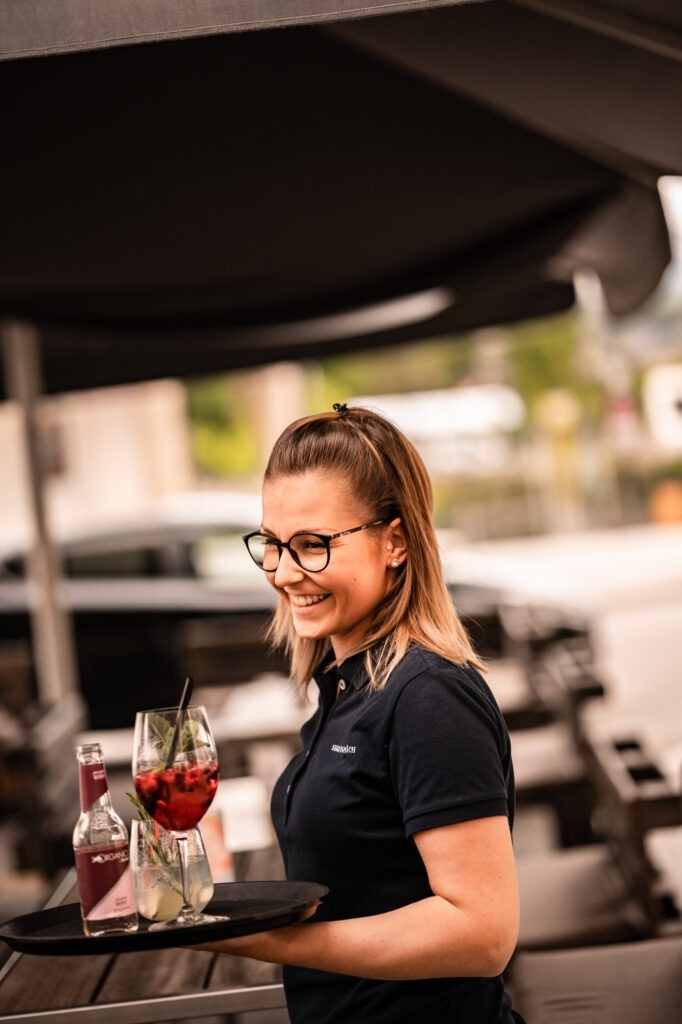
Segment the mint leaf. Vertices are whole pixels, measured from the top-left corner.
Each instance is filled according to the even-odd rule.
[[[188,720],[185,724],[182,730],[178,745],[178,751],[189,753],[195,751],[199,744],[200,736],[200,727],[199,723],[193,720]]]
[[[167,753],[168,753],[172,736],[173,726],[167,719],[160,715],[154,714],[148,716],[149,725],[156,736],[155,742],[155,746],[159,760],[165,763]]]

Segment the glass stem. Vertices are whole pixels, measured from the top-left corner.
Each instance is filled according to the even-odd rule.
[[[181,887],[182,891],[183,905],[181,913],[190,912],[194,913],[194,906],[190,903],[189,882],[189,865],[188,838],[186,833],[176,832],[175,835],[178,845]]]

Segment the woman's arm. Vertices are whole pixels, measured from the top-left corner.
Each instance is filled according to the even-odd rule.
[[[371,917],[295,925],[250,936],[213,942],[200,948],[246,956],[260,960],[329,971],[373,979],[402,980],[456,976],[493,977],[501,973],[512,955],[518,932],[518,902],[513,852],[507,819],[499,815],[426,830],[413,837],[426,867],[433,896],[396,910]]]

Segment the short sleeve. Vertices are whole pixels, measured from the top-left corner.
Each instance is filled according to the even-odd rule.
[[[425,829],[477,818],[508,814],[505,760],[508,754],[508,738],[502,716],[484,682],[475,670],[436,658],[425,660],[425,667],[405,684],[395,704],[389,747],[389,762],[394,787],[402,812],[406,836]]]

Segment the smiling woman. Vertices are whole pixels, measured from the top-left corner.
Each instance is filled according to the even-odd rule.
[[[402,540],[400,524],[378,520],[358,526],[350,526],[357,518],[358,510],[348,491],[345,478],[339,471],[310,470],[297,475],[277,476],[265,482],[263,492],[264,517],[270,529],[288,531],[293,523],[317,523],[320,539],[311,541],[312,533],[302,534],[309,539],[299,557],[289,546],[282,545],[282,553],[268,579],[282,597],[281,607],[286,610],[297,637],[312,641],[330,641],[339,660],[362,645],[375,610],[388,593],[391,582],[381,541],[396,553]],[[312,561],[321,567],[311,571],[308,567]],[[342,524],[344,528],[336,531],[330,524]],[[294,534],[293,540],[301,540],[301,534]]]
[[[366,662],[371,681],[378,684],[405,652],[411,640],[421,642],[434,651],[449,650],[459,660],[479,664],[452,605],[443,580],[440,557],[432,521],[432,494],[430,481],[422,461],[411,442],[385,419],[366,409],[339,407],[339,411],[297,421],[286,429],[274,447],[266,468],[263,492],[264,518],[280,515],[292,532],[313,529],[312,522],[327,514],[328,529],[333,553],[322,577],[309,587],[292,581],[283,587],[288,562],[269,581],[287,595],[307,590],[320,592],[324,584],[351,571],[350,590],[360,588],[373,568],[381,573],[368,631],[358,639],[358,649],[367,652]],[[342,657],[329,634],[320,633],[312,645],[292,624],[291,598],[279,602],[272,630],[273,638],[289,647],[294,678],[303,688],[331,642],[338,659]],[[347,538],[347,531],[358,532],[357,523],[368,523],[358,537]]]
[[[512,841],[514,787],[509,738],[502,718],[445,587],[431,514],[431,486],[415,448],[390,422],[366,409],[339,407],[336,411],[296,421],[277,440],[264,475],[262,527],[245,538],[249,553],[279,597],[271,632],[275,642],[287,645],[293,678],[305,689],[313,676],[319,690],[319,707],[301,731],[302,749],[285,770],[273,792],[272,814],[288,878],[322,882],[330,891],[310,922],[212,945],[217,950],[282,964],[291,1024],[393,1024],[411,1021],[511,1024],[522,1019],[511,1007],[501,975],[514,949],[519,921]]]

